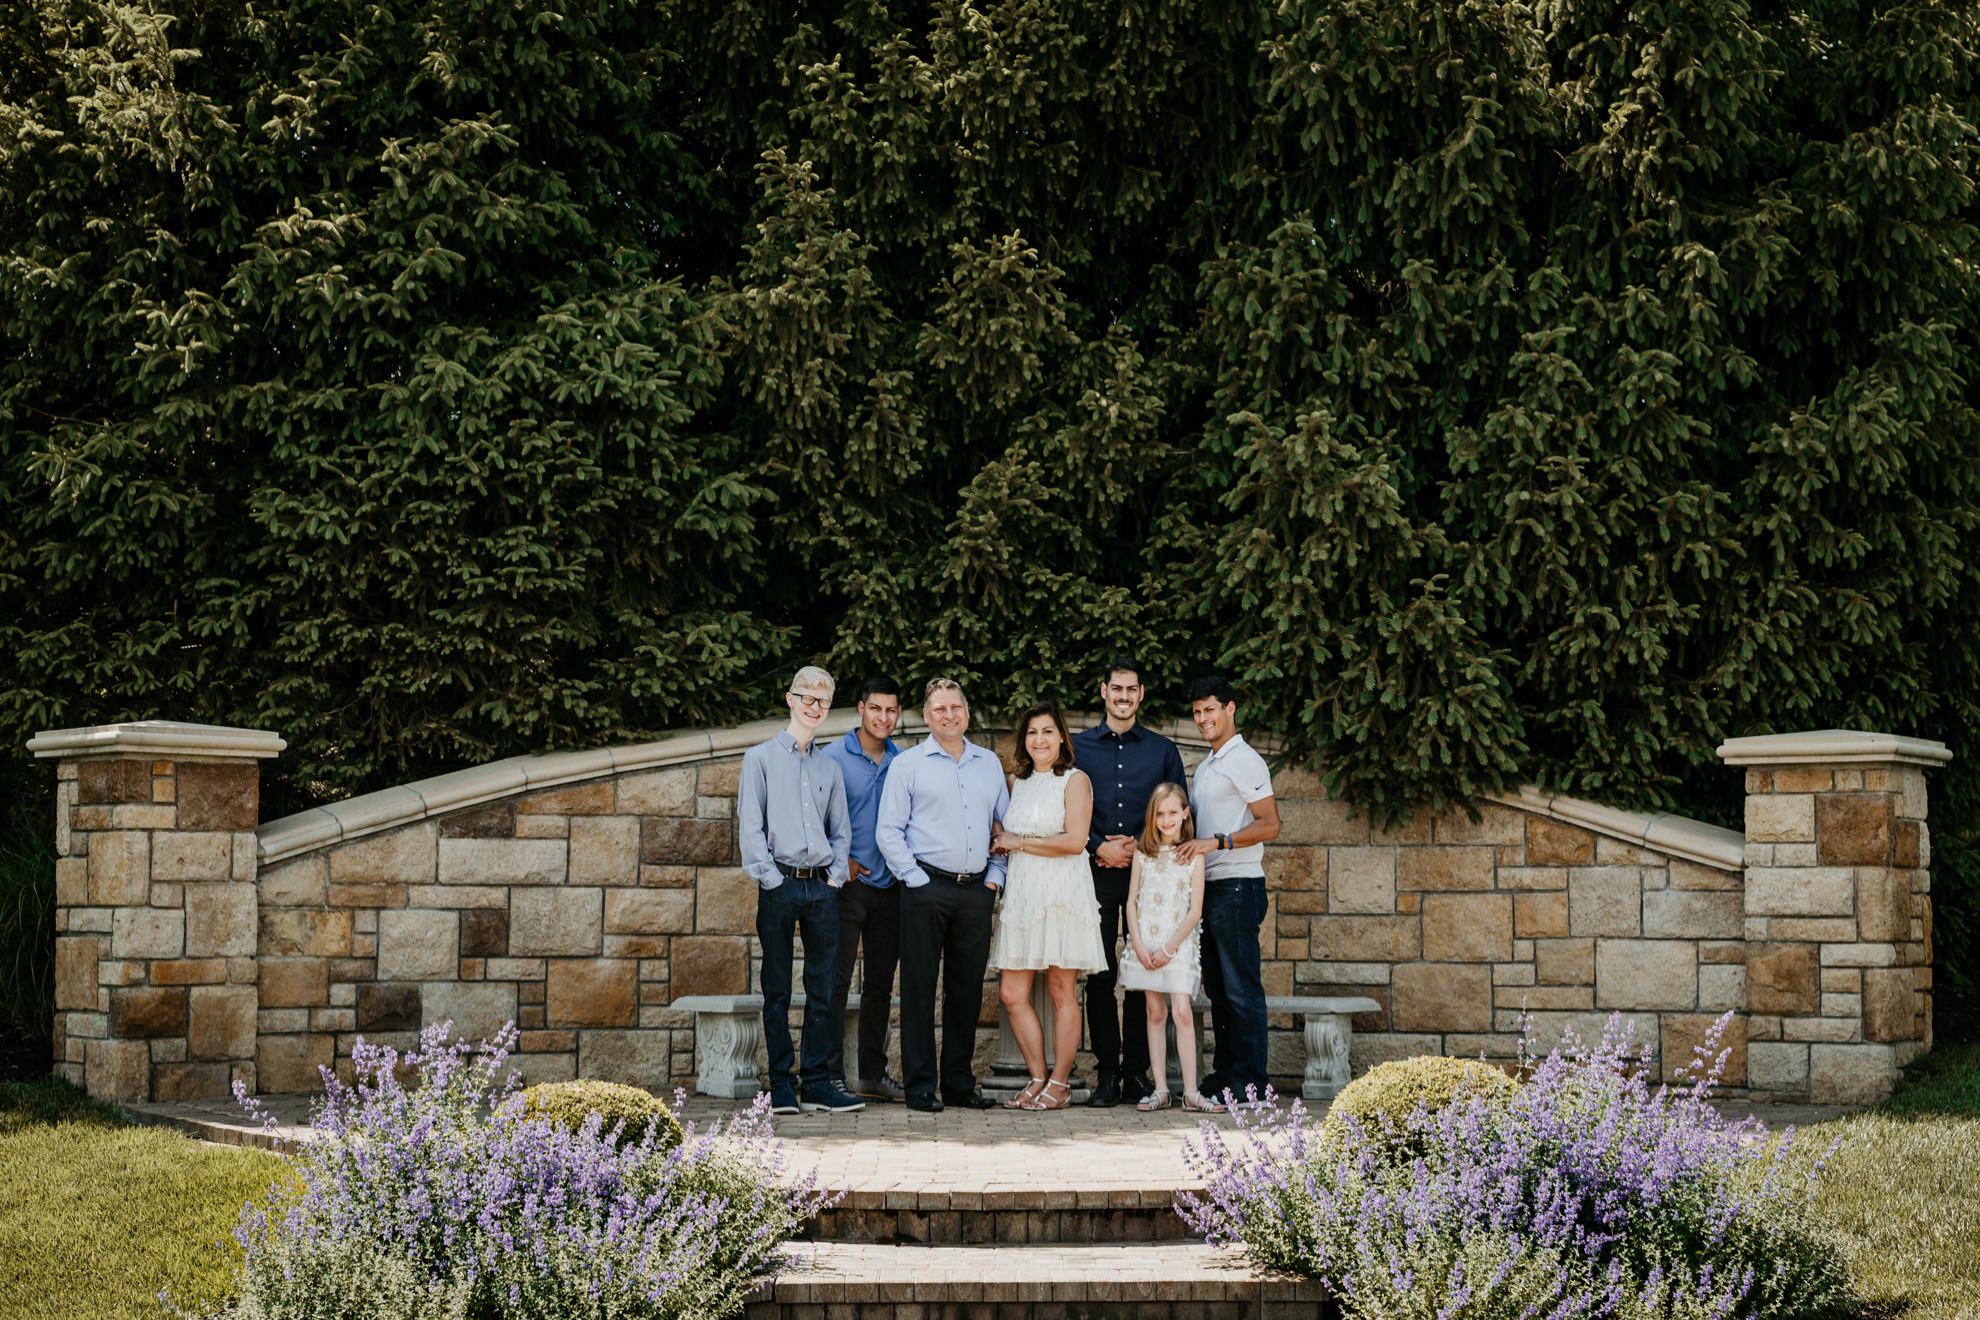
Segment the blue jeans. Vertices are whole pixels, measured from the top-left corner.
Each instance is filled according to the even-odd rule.
[[[1259,932],[1267,909],[1264,877],[1232,877],[1206,881],[1201,954],[1204,990],[1210,1001],[1215,1038],[1214,1071],[1221,1085],[1243,1099],[1248,1085],[1262,1095],[1268,1083],[1267,1064],[1268,1021],[1262,974]]]
[[[832,1003],[840,922],[839,893],[824,881],[786,879],[775,889],[759,890],[756,929],[762,945],[763,1034],[767,1048],[771,1088],[796,1081],[806,1088],[829,1080],[827,1062],[832,1046]],[[789,1023],[795,939],[802,938],[805,957],[805,994],[801,1063],[794,1056]]]

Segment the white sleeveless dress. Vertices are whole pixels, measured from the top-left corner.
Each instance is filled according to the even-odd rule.
[[[1084,851],[1067,856],[1044,856],[1014,852],[1009,859],[1007,878],[990,956],[990,964],[997,969],[1040,970],[1052,967],[1090,971],[1104,970],[1106,961],[1100,934],[1100,915]],[[1062,775],[1036,772],[1015,782],[1003,824],[1009,833],[1048,837],[1065,831],[1065,792],[1075,770]]]
[[[1164,847],[1156,857],[1140,856],[1141,869],[1136,908],[1136,922],[1144,947],[1152,951],[1167,945],[1189,912],[1193,864],[1179,861],[1170,847]],[[1118,981],[1124,990],[1195,994],[1200,979],[1199,938],[1201,922],[1184,941],[1171,961],[1157,970],[1144,967],[1134,955],[1131,943],[1122,951]]]

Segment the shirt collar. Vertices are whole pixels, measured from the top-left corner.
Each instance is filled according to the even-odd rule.
[[[787,726],[772,741],[773,746],[792,755],[806,755],[807,753],[800,750],[794,737]],[[812,741],[812,748],[816,750],[817,742],[815,735]]]
[[[915,748],[926,756],[948,758],[932,734]],[[965,737],[965,750],[961,759],[955,763],[960,765],[978,756],[991,755],[986,749]]]
[[[1116,734],[1104,720],[1096,727],[1100,738],[1114,738],[1118,741],[1142,741],[1144,731],[1138,720],[1124,733]]]
[[[856,728],[847,733],[840,744],[844,750],[871,762],[859,738],[858,729]],[[890,738],[885,741],[882,763],[900,754],[900,747]]]
[[[1234,733],[1232,737],[1220,748],[1211,751],[1205,759],[1207,761],[1212,761],[1220,759],[1228,752],[1237,747],[1244,745],[1243,735]]]

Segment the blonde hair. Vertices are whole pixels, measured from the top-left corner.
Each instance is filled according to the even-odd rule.
[[[822,687],[829,693],[835,692],[836,686],[831,674],[820,667],[807,665],[797,671],[790,684],[790,690],[796,692],[818,687]]]
[[[967,707],[967,698],[960,684],[951,678],[939,677],[928,681],[924,694],[924,708],[938,692],[954,690]]]
[[[1179,828],[1177,843],[1194,839],[1195,834],[1188,795],[1182,785],[1172,782],[1164,782],[1156,787],[1150,795],[1143,831],[1138,842],[1138,848],[1145,855],[1151,857],[1157,856],[1162,846],[1156,819],[1157,810],[1166,798],[1174,797],[1182,803],[1185,813]]]

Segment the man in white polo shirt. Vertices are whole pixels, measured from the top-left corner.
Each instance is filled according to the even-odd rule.
[[[1195,771],[1191,796],[1197,836],[1182,846],[1185,857],[1204,856],[1206,877],[1201,946],[1202,979],[1211,1005],[1215,1044],[1213,1069],[1198,1088],[1208,1098],[1227,1094],[1236,1104],[1263,1097],[1267,1084],[1268,1023],[1262,976],[1259,932],[1267,909],[1262,847],[1281,831],[1268,765],[1236,732],[1236,692],[1224,678],[1212,676],[1197,680],[1189,690],[1192,718],[1212,749]]]

